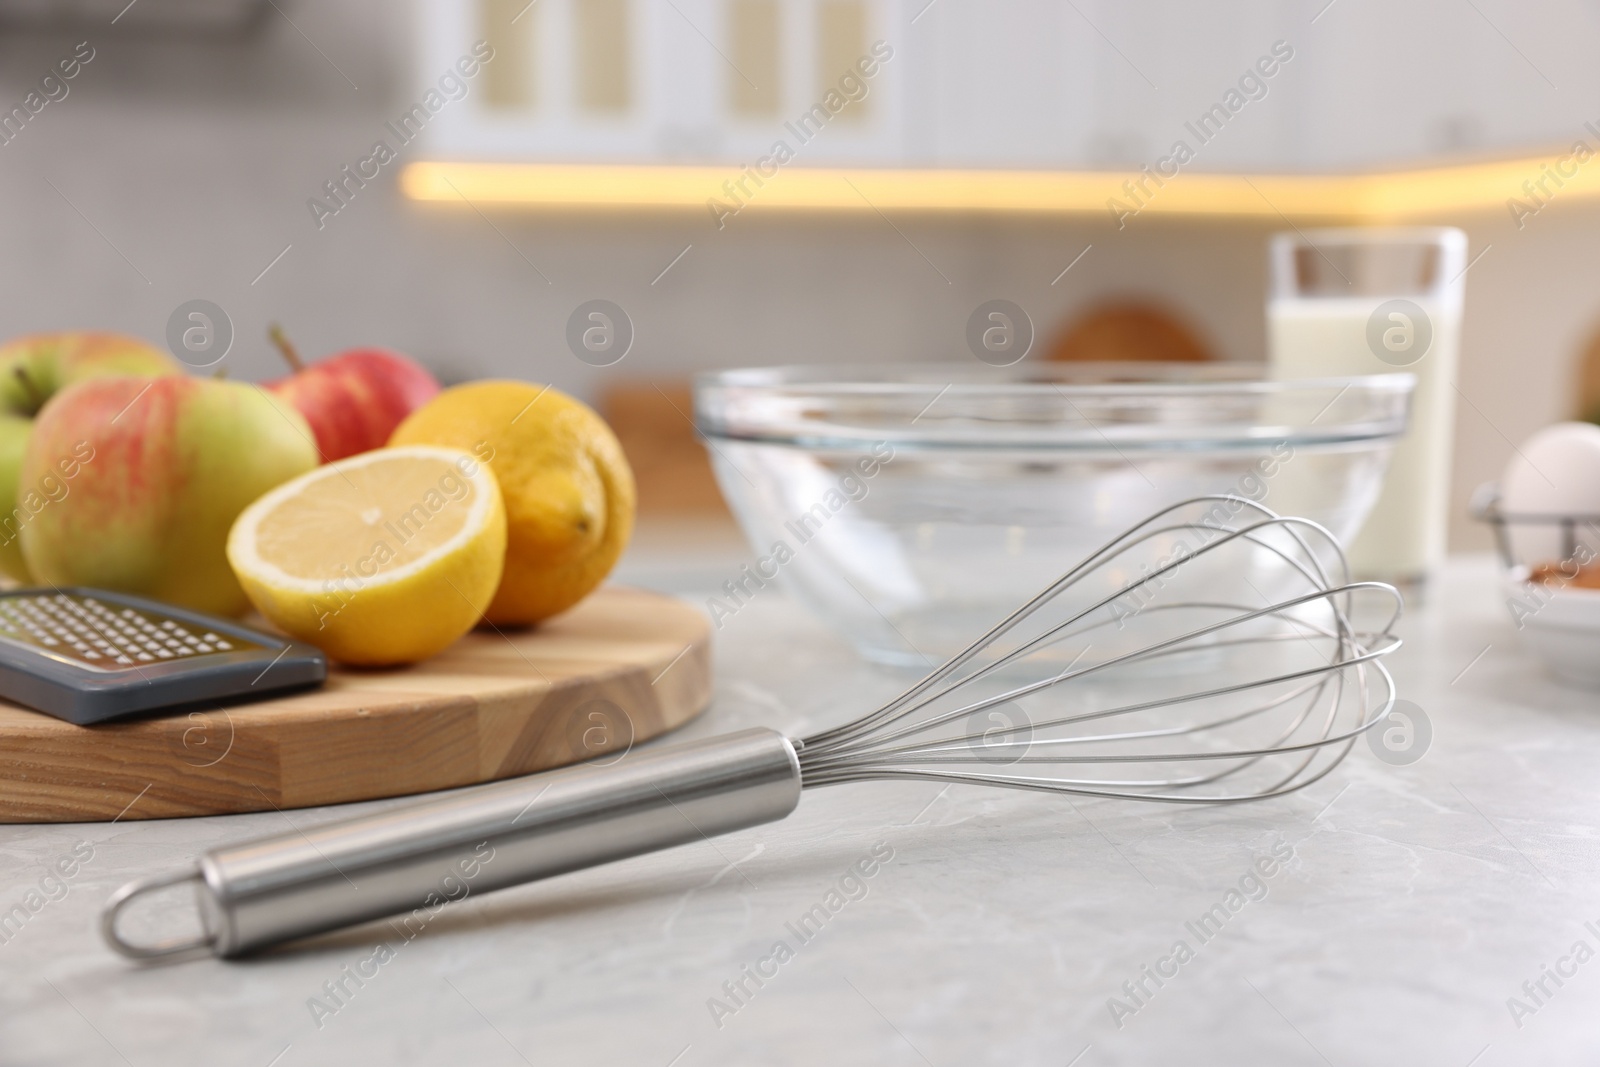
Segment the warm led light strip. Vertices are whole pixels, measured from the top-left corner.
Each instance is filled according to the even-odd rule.
[[[854,169],[787,166],[758,182],[752,173],[730,166],[420,162],[405,167],[400,180],[405,195],[416,200],[544,208],[569,206],[697,209],[710,212],[712,200],[732,210],[743,200],[751,210],[791,209],[1103,214],[1136,210],[1140,214],[1274,218],[1284,216],[1377,220],[1435,217],[1463,210],[1509,210],[1508,199],[1516,197],[1532,212],[1546,202],[1600,196],[1600,161],[1579,161],[1558,151],[1545,157],[1407,171],[1343,175],[1250,175],[1183,172],[1161,184],[1138,173],[990,170]],[[744,177],[744,190],[735,195],[728,190]],[[1143,182],[1130,193],[1124,182]]]

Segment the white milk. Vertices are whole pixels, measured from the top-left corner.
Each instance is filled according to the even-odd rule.
[[[1422,359],[1402,367],[1380,360],[1368,345],[1368,319],[1389,297],[1275,298],[1268,305],[1269,352],[1274,375],[1282,379],[1397,373],[1416,375],[1409,432],[1395,448],[1381,494],[1365,524],[1348,548],[1352,569],[1358,577],[1411,582],[1423,580],[1445,555],[1454,413],[1454,383],[1458,356],[1461,302],[1420,295],[1407,297],[1431,319],[1432,341]]]

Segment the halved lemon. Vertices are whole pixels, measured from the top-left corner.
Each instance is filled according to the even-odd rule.
[[[292,636],[312,644],[344,663],[375,666],[414,662],[441,651],[477,624],[498,588],[505,557],[507,525],[501,491],[488,466],[467,452],[445,447],[417,446],[376,450],[322,466],[267,493],[244,510],[230,531],[226,555],[247,595],[261,614]]]

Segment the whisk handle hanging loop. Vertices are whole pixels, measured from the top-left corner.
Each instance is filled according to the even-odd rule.
[[[785,818],[795,808],[801,792],[800,768],[793,743],[775,731],[751,729],[707,740],[632,752],[612,765],[596,762],[480,786],[350,819],[214,850],[202,856],[188,878],[196,883],[205,937],[143,946],[127,941],[116,928],[121,909],[143,892],[185,879],[171,874],[126,886],[114,896],[102,923],[107,941],[122,954],[142,958],[207,947],[224,958],[241,955],[284,941],[389,916],[404,930],[420,929],[446,902]]]

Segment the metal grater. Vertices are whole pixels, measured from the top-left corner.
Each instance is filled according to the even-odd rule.
[[[231,622],[124,594],[92,589],[62,589],[25,589],[0,593],[0,697],[81,725],[148,711],[233,697],[246,698],[319,683],[327,676],[323,653],[308,645],[254,631]]]

